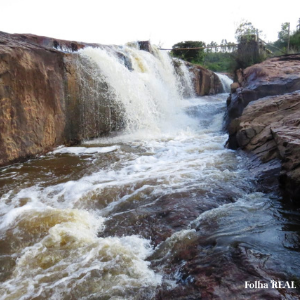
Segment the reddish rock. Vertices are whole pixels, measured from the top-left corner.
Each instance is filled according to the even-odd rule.
[[[280,183],[287,196],[296,202],[300,203],[300,112],[300,91],[295,92],[282,95],[266,97],[251,103],[244,110],[242,116],[232,121],[229,127],[230,142],[235,144],[234,146],[255,154],[264,164],[278,158],[281,162]]]
[[[197,96],[211,95],[223,92],[223,87],[221,82],[218,76],[213,72],[199,65],[195,65],[188,62],[184,62],[184,63],[192,74],[193,81],[194,85],[194,89]],[[181,61],[177,60],[174,60],[173,63],[176,71],[179,76],[181,75],[179,70],[178,65]]]
[[[250,67],[243,71],[239,70],[239,85],[241,85],[230,97],[227,102],[228,109],[226,122],[229,133],[228,146],[233,149],[240,148],[254,154],[259,159],[260,163],[255,158],[252,167],[262,180],[273,178],[273,182],[279,179],[280,185],[286,198],[292,199],[298,206],[300,202],[300,121],[300,54],[296,55],[288,55],[270,59],[262,63]]]
[[[193,82],[194,80],[195,91],[197,96],[200,96],[216,94],[224,91],[223,90],[222,84],[218,76],[213,72],[204,68],[198,65],[194,65],[188,69],[194,74]]]
[[[254,65],[244,70],[238,70],[237,75],[238,79],[238,83],[241,87],[233,91],[228,102],[228,106],[226,123],[228,127],[231,120],[240,116],[245,108],[250,102],[267,96],[280,95],[292,92],[300,89],[300,54],[296,55],[289,55],[272,58],[265,61],[259,64]]]
[[[101,46],[96,44],[78,43],[31,35],[9,34],[0,31],[0,166],[22,160],[48,151],[57,145],[77,143],[84,138],[92,138],[112,130],[116,122],[107,119],[113,119],[114,114],[104,101],[98,101],[102,94],[97,99],[91,94],[84,94],[84,103],[82,103],[84,88],[80,80],[87,82],[94,82],[88,73],[78,73],[78,54],[72,52],[87,46]],[[80,113],[80,109],[86,109],[84,119]],[[88,108],[90,101],[94,101],[93,109]],[[97,120],[90,116],[97,114]]]
[[[64,140],[63,134],[65,126],[64,107],[63,97],[64,91],[63,54],[55,51],[46,50],[34,45],[29,45],[16,37],[4,33],[0,33],[0,135],[0,166],[16,160],[29,157],[38,153],[42,153],[49,150],[54,145],[62,144]]]

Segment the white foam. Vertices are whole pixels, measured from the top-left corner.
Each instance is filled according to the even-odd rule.
[[[182,88],[173,68],[168,54],[159,51],[155,51],[155,56],[147,52],[128,47],[117,50],[123,52],[131,61],[133,70],[129,70],[120,60],[115,53],[106,50],[93,48],[86,48],[80,51],[80,55],[88,59],[99,69],[110,89],[114,95],[115,101],[119,102],[125,110],[125,120],[127,132],[131,133],[140,130],[155,133],[165,132],[174,128],[185,128],[191,120],[182,112]]]
[[[98,238],[97,233],[103,224],[103,220],[99,220],[83,211],[67,211],[66,215],[72,213],[71,218],[65,218],[65,222],[60,223],[50,228],[49,234],[38,243],[23,250],[10,279],[2,284],[2,299],[26,299],[42,296],[53,299],[57,296],[80,295],[80,298],[87,297],[92,294],[98,297],[118,295],[118,290],[122,290],[122,294],[133,289],[137,289],[149,286],[155,287],[161,283],[161,277],[149,269],[149,263],[145,260],[153,251],[149,241],[136,236]],[[56,213],[63,213],[56,210]]]
[[[224,92],[227,93],[231,92],[230,91],[230,86],[233,82],[233,80],[226,75],[224,74],[216,73],[220,80],[222,84]]]
[[[112,146],[108,147],[64,147],[59,147],[52,152],[54,154],[66,154],[83,155],[99,153],[107,153],[115,151],[120,147],[117,146]]]

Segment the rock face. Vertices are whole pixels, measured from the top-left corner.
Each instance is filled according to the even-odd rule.
[[[0,33],[0,165],[47,151],[54,145],[61,144],[64,140],[65,117],[64,116],[65,105],[63,101],[64,95],[64,89],[63,54],[56,51],[47,50],[35,45],[29,45],[17,37],[2,33]]]
[[[13,35],[0,32],[0,166],[19,161],[50,150],[57,145],[77,143],[84,138],[91,138],[108,132],[116,127],[112,119],[116,117],[110,106],[104,101],[98,101],[102,94],[97,92],[97,97],[93,94],[84,94],[87,89],[79,82],[83,81],[92,85],[94,81],[88,73],[78,72],[80,58],[77,53],[71,53],[86,46],[95,46],[97,45],[65,41],[31,35]],[[94,101],[94,105],[89,109],[89,101]],[[86,109],[83,119],[81,109]],[[85,103],[81,102],[84,95]],[[105,88],[97,86],[98,89]]]
[[[240,87],[231,96],[228,101],[227,128],[229,132],[228,146],[233,149],[240,148],[256,155],[263,164],[257,167],[265,167],[264,171],[269,172],[269,176],[277,177],[285,196],[299,205],[300,201],[300,82],[300,55],[291,55],[271,59],[259,64],[246,69],[242,78],[243,80],[239,82]]]
[[[244,73],[240,70],[237,75],[239,88],[235,85],[235,92],[228,98],[228,107],[227,124],[235,118],[241,116],[244,108],[251,102],[266,96],[279,95],[295,91],[300,89],[300,55],[288,55],[270,59],[258,64],[252,66],[244,70]]]
[[[186,63],[189,69],[189,70],[193,75],[193,79],[195,91],[196,95],[199,96],[210,95],[219,93],[224,92],[223,89],[222,84],[218,76],[213,72],[204,68],[201,66],[197,65],[193,65],[189,63]]]

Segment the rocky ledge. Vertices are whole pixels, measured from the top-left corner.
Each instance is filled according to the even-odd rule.
[[[256,175],[261,182],[266,185],[273,181],[281,188],[285,199],[290,199],[299,206],[300,202],[300,55],[288,55],[270,59],[260,64],[254,65],[239,73],[239,81],[232,85],[232,92],[227,102],[228,109],[226,119],[226,126],[229,133],[228,147],[234,149],[240,148],[255,155],[252,168],[259,170]],[[268,188],[273,189],[273,185]]]

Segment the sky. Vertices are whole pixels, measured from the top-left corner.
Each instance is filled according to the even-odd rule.
[[[61,39],[94,43],[123,45],[128,42],[140,40],[149,40],[153,43],[164,48],[170,48],[176,43],[189,40],[209,42],[213,41],[220,43],[222,38],[235,43],[235,30],[240,23],[246,20],[251,22],[257,28],[263,31],[262,38],[267,42],[276,40],[282,23],[291,22],[291,29],[295,31],[300,15],[300,0],[277,1],[261,0],[251,0],[247,1],[237,0],[208,0],[204,1],[200,0],[138,0],[50,0],[0,0],[0,31],[11,33],[28,33]]]

